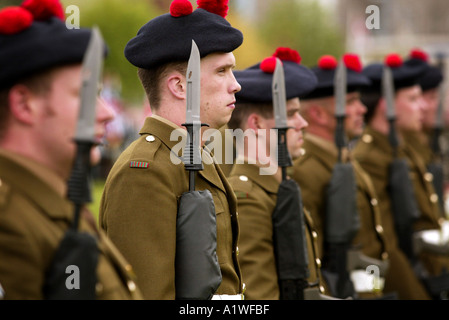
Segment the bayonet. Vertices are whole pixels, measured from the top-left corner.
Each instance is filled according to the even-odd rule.
[[[287,128],[286,100],[285,82],[285,78],[283,66],[281,60],[278,58],[276,58],[276,65],[275,70],[273,76],[272,84],[273,104],[276,128]]]
[[[334,85],[335,107],[336,126],[335,133],[335,141],[338,151],[338,162],[342,162],[342,149],[347,145],[346,139],[346,135],[344,125],[344,120],[346,116],[346,111],[345,109],[346,105],[347,83],[347,70],[343,58],[338,65],[334,77]]]
[[[390,126],[389,131],[389,140],[393,150],[395,158],[397,154],[398,141],[397,132],[396,134],[395,124],[396,116],[394,98],[395,100],[394,84],[392,71],[390,67],[386,65],[383,66],[382,81],[382,93],[385,100],[387,109],[386,112],[386,116]]]
[[[90,141],[95,142],[95,133],[94,128],[96,107],[96,101],[98,93],[98,88],[102,72],[104,48],[104,44],[98,27],[93,27],[92,33],[83,62],[82,73],[81,105],[75,136],[75,141]]]
[[[382,82],[382,88],[383,96],[386,102],[387,110],[387,119],[390,120],[395,120],[396,116],[394,102],[394,85],[392,72],[390,67],[386,66],[383,67]]]
[[[81,103],[76,130],[74,138],[77,148],[73,167],[70,178],[68,182],[68,197],[75,205],[75,211],[74,220],[72,226],[77,229],[81,207],[86,203],[92,201],[89,181],[90,169],[90,152],[92,147],[95,143],[95,133],[96,103],[99,84],[102,72],[104,49],[104,43],[98,27],[93,27],[91,35],[82,65],[82,76]]]
[[[183,160],[185,167],[189,172],[190,177],[189,182],[189,190],[193,192],[195,183],[194,180],[195,172],[203,169],[201,158],[200,147],[201,124],[200,115],[200,80],[201,76],[200,63],[200,52],[194,40],[192,40],[192,46],[186,74],[187,87],[186,102],[186,123],[181,124],[186,127],[188,133],[186,146],[184,147]]]
[[[286,180],[286,167],[292,166],[292,161],[287,146],[287,141],[286,133],[288,129],[287,122],[286,99],[285,78],[283,65],[280,59],[276,57],[276,65],[272,81],[272,97],[275,120],[275,125],[277,130],[278,142],[277,148],[278,164],[282,169],[282,179]]]
[[[338,65],[335,73],[334,80],[334,93],[336,101],[335,114],[336,117],[346,117],[345,108],[346,104],[347,84],[347,70],[345,65],[342,60]]]

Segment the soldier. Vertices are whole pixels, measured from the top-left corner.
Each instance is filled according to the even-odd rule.
[[[426,72],[418,79],[422,92],[422,96],[426,105],[423,111],[423,119],[422,117],[423,126],[422,131],[418,133],[419,137],[416,141],[421,143],[414,145],[419,148],[419,154],[424,157],[426,165],[430,164],[438,154],[433,154],[434,152],[431,147],[436,133],[435,132],[437,121],[444,119],[439,119],[438,108],[440,101],[440,94],[439,90],[443,80],[442,70],[437,66],[429,65]],[[429,63],[429,57],[427,53],[418,49],[413,49],[409,55],[409,59],[418,59],[423,61],[423,63]]]
[[[294,162],[294,171],[292,176],[300,185],[303,191],[304,199],[304,206],[311,212],[321,237],[320,249],[323,254],[323,268],[327,264],[332,266],[337,258],[333,249],[329,249],[327,244],[323,241],[326,228],[326,207],[328,206],[326,198],[334,166],[337,162],[338,149],[335,144],[336,129],[334,85],[334,80],[338,61],[333,56],[325,55],[320,58],[316,67],[312,68],[318,78],[318,87],[303,99],[303,105],[302,114],[309,123],[305,136],[304,155]],[[352,163],[355,174],[355,182],[357,187],[356,198],[357,207],[360,223],[360,227],[354,236],[351,247],[359,248],[361,252],[354,251],[358,261],[347,267],[360,276],[366,275],[365,268],[371,264],[377,265],[381,270],[389,262],[382,231],[382,222],[377,202],[378,198],[372,186],[372,182],[357,162],[349,158],[347,148],[342,148],[342,162]],[[355,139],[363,132],[363,115],[366,111],[366,107],[361,103],[359,90],[370,83],[368,78],[361,73],[362,67],[358,55],[346,53],[343,57],[343,61],[347,69],[347,88],[344,125],[345,133],[348,138]],[[369,287],[364,279],[355,284],[353,297],[374,298],[382,296],[382,285]],[[346,249],[346,254],[352,251]],[[350,199],[341,199],[342,202]]]
[[[7,7],[0,11],[0,64],[2,68],[0,75],[0,283],[4,290],[4,299],[34,300],[47,298],[48,277],[59,276],[47,273],[49,265],[55,262],[53,257],[73,220],[74,212],[73,203],[67,199],[67,181],[72,170],[76,148],[73,140],[81,102],[80,96],[82,83],[82,63],[92,33],[91,29],[67,30],[64,20],[63,8],[59,2],[26,1],[19,7]],[[81,268],[79,277],[97,277],[92,287],[96,299],[142,299],[141,293],[135,284],[135,277],[130,266],[102,230],[98,229],[93,215],[87,209],[82,212],[79,223],[79,231],[94,236],[99,254],[96,266],[96,275],[86,275]],[[112,110],[97,97],[95,128],[95,136],[99,143],[105,132],[105,124],[113,118]],[[97,147],[91,149],[91,160],[94,165],[99,162],[99,152]],[[62,278],[68,278],[71,273],[63,273]]]
[[[186,72],[193,39],[201,52],[201,122],[217,130],[228,122],[235,107],[235,93],[241,89],[233,74],[235,59],[232,51],[243,43],[242,33],[230,25],[225,19],[227,12],[227,1],[219,1],[214,4],[198,0],[198,8],[193,11],[190,2],[174,0],[170,8],[170,12],[148,21],[126,45],[125,56],[138,70],[139,77],[148,96],[153,115],[148,117],[140,131],[140,136],[119,157],[108,175],[100,207],[100,224],[129,261],[133,264],[145,299],[176,299],[175,277],[176,228],[178,201],[182,194],[189,190],[189,175],[181,162],[172,162],[173,148],[178,142],[170,139],[172,131],[181,128],[186,119],[186,99],[187,89]],[[214,298],[242,299],[243,285],[237,257],[238,226],[235,195],[225,176],[207,149],[203,148],[204,169],[198,172],[196,182],[197,188],[211,190],[216,214],[217,254],[222,276],[222,280]]]
[[[420,98],[423,105],[422,111],[421,126],[420,130],[401,130],[401,133],[404,138],[404,153],[409,161],[414,190],[420,215],[414,224],[414,231],[433,230],[441,233],[445,218],[444,209],[439,197],[443,196],[442,183],[440,184],[441,189],[438,193],[435,188],[434,180],[442,177],[443,172],[435,172],[440,175],[435,178],[433,173],[429,171],[429,166],[431,158],[426,158],[426,153],[422,152],[426,145],[421,143],[432,127],[431,121],[427,118],[432,114],[436,120],[436,108],[435,103],[429,103],[429,99],[432,93],[426,92],[426,100],[421,92]],[[449,260],[448,251],[444,254],[422,250],[419,255],[421,260],[430,276],[438,276],[444,274],[449,278]],[[442,80],[438,75],[439,70],[434,69],[429,65],[427,56],[425,52],[414,48],[410,53],[409,58],[403,63],[411,66],[422,65],[425,70],[417,80],[417,85],[422,89],[422,85],[427,89],[424,82],[431,72],[436,72],[436,77]],[[427,146],[430,150],[430,142],[428,141]],[[441,278],[438,281],[443,284],[443,279]],[[439,294],[432,293],[433,296],[439,296]],[[432,94],[438,95],[438,90]],[[449,284],[446,280],[446,286]]]
[[[406,253],[399,246],[399,240],[395,228],[395,223],[393,217],[392,204],[389,192],[389,169],[393,159],[393,148],[390,143],[389,138],[390,123],[386,116],[386,100],[382,96],[381,82],[384,63],[374,63],[364,68],[363,73],[369,77],[372,82],[370,86],[363,89],[361,98],[367,109],[365,116],[366,126],[362,135],[352,151],[353,156],[370,176],[378,196],[378,203],[382,217],[384,238],[387,240],[386,247],[390,260],[390,266],[385,281],[385,292],[396,292],[400,300],[421,300],[430,298],[425,288],[416,275]],[[385,59],[385,64],[392,68],[395,91],[396,119],[397,127],[403,130],[419,130],[421,123],[421,110],[423,106],[420,95],[420,89],[416,82],[423,69],[409,66],[402,63],[401,57],[396,54],[390,54]]]
[[[281,180],[281,170],[277,166],[275,155],[271,153],[272,148],[277,142],[269,139],[271,129],[275,127],[273,110],[272,93],[271,89],[274,69],[269,67],[269,62],[275,61],[270,57],[255,65],[244,70],[234,72],[236,77],[243,89],[236,95],[237,101],[235,110],[228,125],[231,130],[242,129],[246,134],[254,132],[244,143],[236,143],[238,156],[229,176],[229,181],[235,191],[238,201],[239,222],[240,226],[239,259],[247,288],[245,295],[246,299],[263,299],[278,300],[280,296],[279,282],[276,267],[276,255],[274,251],[272,214],[276,204],[278,191]],[[290,154],[294,158],[299,156],[302,143],[302,132],[308,123],[299,115],[300,104],[299,97],[311,91],[316,84],[316,78],[310,70],[300,64],[300,56],[298,52],[289,48],[279,47],[272,57],[278,57],[283,61],[287,102],[287,122],[290,128],[287,132],[287,143]],[[316,284],[325,293],[324,286],[321,280],[318,261],[316,254],[317,247],[316,238],[311,235],[314,231],[313,221],[306,211],[307,237],[307,249],[309,253],[309,264],[310,276],[307,282]],[[269,166],[274,163],[277,169],[271,174],[264,174],[260,172],[260,168]],[[256,144],[261,148],[255,152],[253,148]],[[267,162],[265,156],[269,158]]]

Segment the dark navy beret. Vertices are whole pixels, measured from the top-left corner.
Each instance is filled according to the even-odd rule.
[[[338,62],[336,58],[330,55],[324,55],[318,60],[318,64],[311,69],[317,77],[318,81],[317,87],[303,99],[310,99],[334,96],[334,80]],[[343,60],[347,68],[347,93],[359,90],[361,87],[370,85],[371,83],[370,79],[365,76],[362,72],[362,66],[359,57],[354,54],[344,54]]]
[[[187,61],[190,57],[192,38],[198,46],[201,58],[213,52],[231,52],[240,46],[243,41],[243,34],[237,29],[233,28],[229,22],[222,16],[199,7],[189,14],[174,16],[173,12],[161,15],[151,20],[141,27],[136,36],[129,41],[125,48],[124,53],[129,62],[135,66],[140,68],[149,69],[169,62],[180,61]]]
[[[374,63],[367,66],[363,69],[363,73],[369,78],[371,79],[372,83],[370,90],[377,91],[381,91],[381,84],[384,65],[388,65],[391,69],[395,88],[397,90],[419,84],[418,83],[419,79],[429,67],[427,63],[422,63],[422,61],[418,59],[410,59],[404,62],[400,56],[396,54],[390,54],[386,56],[384,63]]]
[[[423,91],[424,91],[436,88],[441,84],[443,80],[443,76],[442,72],[439,67],[433,66],[429,66],[429,67],[425,73],[419,78],[419,83]]]
[[[45,12],[45,8],[39,8],[43,2],[34,1],[39,10],[37,14],[33,12],[28,12],[24,7],[14,7],[4,8],[0,13],[2,21],[8,20],[8,24],[0,25],[0,87],[6,87],[15,83],[22,78],[47,69],[53,67],[66,64],[82,62],[91,34],[91,30],[83,28],[79,29],[68,29],[65,24],[61,16],[50,15],[43,18],[41,12]]]
[[[415,48],[410,51],[408,59],[404,62],[405,64],[415,66],[419,65],[426,70],[420,75],[418,79],[418,83],[421,87],[423,91],[435,88],[437,88],[443,80],[443,75],[441,70],[435,66],[431,66],[429,63],[429,55],[424,51],[418,48]]]
[[[271,60],[271,66],[264,68],[265,62],[269,62],[271,57],[246,69],[234,71],[234,75],[241,86],[241,91],[236,93],[237,104],[240,101],[260,103],[272,103],[272,83],[275,64],[275,59]],[[286,98],[291,99],[297,97],[301,98],[314,89],[317,84],[317,79],[313,72],[308,68],[294,61],[284,60],[280,57],[283,64],[286,94]]]

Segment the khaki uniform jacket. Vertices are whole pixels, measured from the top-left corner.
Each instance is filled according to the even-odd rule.
[[[304,205],[312,214],[320,235],[324,235],[325,201],[327,187],[331,178],[334,165],[338,162],[337,155],[337,149],[334,144],[326,141],[314,135],[306,134],[303,148],[305,152],[303,156],[297,159],[294,164],[292,176],[299,184],[303,193]],[[354,169],[357,188],[357,203],[360,221],[360,229],[354,239],[354,245],[362,249],[363,253],[372,258],[383,260],[387,259],[382,223],[376,194],[369,177],[362,168],[356,161],[352,161]]]
[[[238,201],[239,223],[241,231],[239,245],[239,260],[246,286],[245,299],[250,300],[278,300],[280,296],[273,244],[273,233],[272,214],[276,204],[279,182],[271,175],[260,175],[258,166],[251,164],[235,164],[230,172],[229,181],[235,191]],[[310,214],[304,209],[305,217],[307,246],[310,275],[308,279],[308,283],[319,283],[321,292],[327,294],[321,278],[317,236]]]
[[[352,157],[357,160],[366,173],[370,176],[378,197],[378,203],[381,215],[384,238],[386,241],[386,249],[388,253],[390,261],[390,265],[385,280],[385,293],[396,292],[399,299],[406,300],[414,300],[431,299],[422,284],[415,274],[407,258],[398,245],[398,240],[395,230],[390,198],[387,187],[388,183],[389,165],[393,159],[392,150],[387,136],[377,132],[367,125],[364,132],[352,151]]]
[[[178,141],[169,141],[172,131],[179,128],[160,117],[153,116],[146,119],[139,136],[119,157],[112,168],[107,178],[100,206],[100,225],[135,269],[139,284],[145,299],[161,300],[166,299],[175,299],[175,275],[176,229],[178,202],[182,194],[188,191],[188,174],[182,162],[174,165],[169,154],[175,151]],[[217,254],[222,274],[222,282],[216,294],[242,294],[242,281],[236,251],[239,231],[236,210],[236,199],[231,187],[217,164],[210,164],[204,163],[204,169],[198,172],[196,178],[196,190],[210,190],[215,204],[217,229]],[[206,157],[211,161],[209,153],[203,151],[203,163]],[[181,153],[181,147],[177,152]]]
[[[52,261],[53,256],[73,218],[74,210],[72,203],[59,193],[51,182],[57,180],[62,187],[65,183],[46,168],[22,157],[9,155],[0,150],[0,283],[5,292],[5,299],[35,300],[44,299],[43,292],[44,279],[46,271]],[[110,300],[142,299],[142,295],[135,284],[135,277],[130,266],[102,231],[97,229],[95,221],[89,212],[85,211],[80,217],[79,231],[91,233],[98,238],[98,247],[100,252],[97,271],[97,299]]]
[[[439,204],[439,200],[433,184],[433,176],[427,169],[425,156],[427,153],[423,154],[419,152],[424,149],[419,143],[418,137],[416,133],[409,133],[401,132],[405,142],[404,152],[409,161],[412,180],[419,209],[421,214],[414,226],[416,231],[432,229],[440,229],[444,219],[444,215]],[[449,256],[445,256],[427,252],[421,252],[420,258],[429,273],[434,276],[439,275],[444,269],[449,272]]]

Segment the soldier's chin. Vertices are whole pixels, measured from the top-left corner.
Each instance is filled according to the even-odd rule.
[[[90,153],[90,163],[92,167],[95,166],[100,163],[101,157],[101,152],[98,146],[93,146]]]

